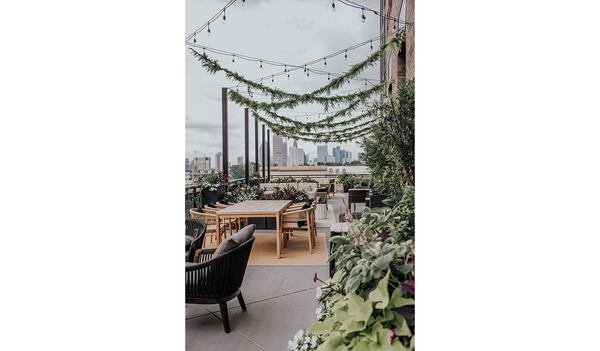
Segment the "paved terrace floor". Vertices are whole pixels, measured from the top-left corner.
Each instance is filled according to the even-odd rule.
[[[200,305],[186,304],[186,351],[192,351],[266,350],[281,351],[287,350],[287,343],[299,329],[304,329],[316,322],[315,311],[317,307],[315,299],[317,283],[313,283],[312,278],[315,271],[323,279],[328,277],[328,266],[248,266],[241,289],[247,306],[247,311],[242,311],[236,298],[228,303],[231,332],[227,335],[223,329],[218,305]],[[337,219],[344,204],[340,196],[327,200],[333,205],[334,213]],[[318,233],[326,233],[328,242],[330,229],[319,227]],[[361,211],[364,206],[357,204],[357,211]]]

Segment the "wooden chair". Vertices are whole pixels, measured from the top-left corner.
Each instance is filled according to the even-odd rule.
[[[290,235],[291,235],[299,231],[308,233],[309,251],[312,254],[313,249],[316,244],[316,226],[313,206],[305,209],[287,209],[282,215],[282,239],[283,247],[286,248]]]
[[[198,208],[194,208],[189,210],[190,211],[190,215],[192,219],[198,219],[204,223],[206,227],[205,237],[210,236],[210,241],[212,244],[213,238],[216,239],[216,215],[214,212],[206,211],[202,212]],[[221,233],[225,233],[225,227],[224,223],[221,223]]]

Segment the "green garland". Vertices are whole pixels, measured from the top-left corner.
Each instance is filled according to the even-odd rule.
[[[354,65],[344,74],[335,78],[329,83],[322,87],[312,92],[304,94],[297,94],[291,93],[275,88],[270,87],[247,79],[236,72],[230,70],[219,65],[218,61],[211,59],[205,54],[199,54],[195,49],[190,49],[192,53],[209,73],[214,74],[219,71],[223,71],[227,77],[240,83],[261,91],[272,96],[276,100],[288,99],[288,105],[293,101],[298,101],[293,107],[301,103],[320,103],[329,106],[329,104],[350,101],[354,98],[353,94],[328,97],[317,96],[324,93],[328,93],[340,87],[347,81],[355,77],[368,67],[374,64],[391,45],[399,45],[401,40],[398,35],[382,46],[365,60]]]
[[[373,121],[379,119],[379,108],[374,107],[364,113],[349,119],[336,122],[331,122],[329,117],[313,122],[302,122],[294,121],[293,125],[284,125],[264,117],[253,111],[253,116],[258,116],[261,121],[267,121],[272,125],[276,125],[281,129],[285,129],[287,132],[308,135],[309,133],[320,133],[329,131],[340,126],[351,126],[358,122],[359,122],[370,117],[377,116]],[[329,129],[326,131],[320,131],[316,129]],[[357,127],[355,126],[345,128],[347,129]],[[290,119],[287,117],[279,116],[283,118]]]
[[[255,119],[264,123],[275,133],[278,135],[294,139],[315,142],[343,142],[357,139],[366,135],[370,132],[373,126],[367,126],[376,120],[374,120],[358,125],[340,130],[319,132],[320,133],[309,133],[294,131],[290,131],[283,127],[264,118],[254,111],[252,111],[252,114]],[[358,127],[362,129],[354,129]]]
[[[310,130],[316,127],[329,127],[332,122],[337,118],[346,116],[358,108],[370,97],[369,93],[365,94],[358,99],[352,102],[346,107],[338,111],[322,120],[315,123],[302,123],[288,117],[283,116],[271,111],[270,104],[253,100],[248,98],[237,92],[233,91],[229,91],[229,96],[232,101],[240,105],[247,107],[252,110],[257,111],[259,110],[265,112],[270,118],[278,120],[284,123],[291,124],[298,128],[302,128],[306,130]]]

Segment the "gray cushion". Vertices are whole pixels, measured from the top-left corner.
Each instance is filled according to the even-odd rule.
[[[230,251],[239,246],[239,244],[233,240],[232,241],[232,237],[230,237],[221,242],[214,252],[212,257],[214,258],[226,253],[226,252]]]
[[[256,225],[255,224],[251,224],[247,226],[246,226],[237,232],[237,233],[233,234],[231,238],[239,245],[240,245],[248,240],[253,236],[255,229]]]

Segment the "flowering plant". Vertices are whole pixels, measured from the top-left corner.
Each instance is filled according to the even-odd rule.
[[[227,179],[223,172],[215,172],[214,170],[209,173],[203,175],[199,182],[203,189],[211,191],[216,191],[220,188],[225,187],[228,183]]]
[[[288,341],[288,349],[291,351],[313,351],[317,350],[317,348],[322,342],[322,338],[316,335],[309,333],[304,330],[299,330],[294,336],[293,340]]]
[[[258,186],[252,186],[242,185],[234,190],[232,195],[235,201],[239,203],[240,202],[251,200],[256,200],[262,197],[263,193],[262,189]]]

